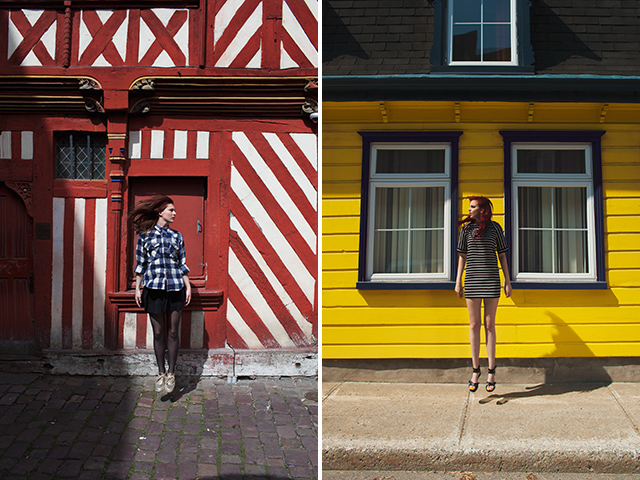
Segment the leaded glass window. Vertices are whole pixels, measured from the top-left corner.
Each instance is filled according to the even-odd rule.
[[[107,140],[106,135],[102,134],[79,132],[70,133],[66,132],[57,134],[56,157],[56,178],[61,179],[84,180],[103,180],[105,176],[106,144]]]

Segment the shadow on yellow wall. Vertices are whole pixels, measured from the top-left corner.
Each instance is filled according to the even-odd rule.
[[[495,400],[497,405],[502,405],[512,400],[538,396],[561,395],[573,392],[590,392],[608,386],[612,381],[611,377],[603,365],[593,362],[584,362],[584,357],[595,357],[594,353],[575,331],[560,317],[546,310],[545,314],[551,318],[554,331],[552,335],[556,349],[545,356],[553,358],[571,356],[573,361],[567,362],[567,358],[561,363],[555,360],[552,365],[545,365],[545,381],[539,385],[525,387],[523,391],[515,391],[503,394],[492,394],[478,402],[484,404],[489,403]]]

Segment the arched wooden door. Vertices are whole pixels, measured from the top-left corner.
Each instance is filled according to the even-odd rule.
[[[4,353],[17,354],[35,353],[36,348],[34,318],[33,273],[33,234],[32,221],[22,200],[15,192],[0,183],[0,348]]]

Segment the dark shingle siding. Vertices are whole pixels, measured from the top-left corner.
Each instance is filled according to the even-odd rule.
[[[323,75],[341,75],[358,74],[363,75],[412,74],[429,73],[429,56],[433,34],[433,11],[427,0],[323,0]]]
[[[433,9],[429,0],[323,0],[323,75],[362,75],[425,74],[430,72],[430,56],[433,40]],[[535,69],[538,74],[640,75],[640,0],[531,0],[531,41],[535,56]]]
[[[640,2],[636,0],[533,0],[531,11],[531,39],[536,61],[535,65],[537,73],[562,74],[635,75],[640,74]]]

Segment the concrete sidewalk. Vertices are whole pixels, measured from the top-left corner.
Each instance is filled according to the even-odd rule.
[[[84,480],[120,480],[271,479],[317,479],[318,455],[317,424],[318,420],[317,383],[315,379],[287,379],[241,380],[234,384],[212,377],[177,377],[176,390],[170,395],[157,395],[154,390],[155,377],[90,377],[0,373],[0,478],[7,480],[36,480],[69,478]]]
[[[482,382],[477,392],[471,394],[463,384],[437,384],[324,382],[322,386],[323,403],[322,408],[322,466],[323,470],[497,471],[634,473],[640,472],[640,383],[578,384],[499,384],[494,394],[487,394]]]

